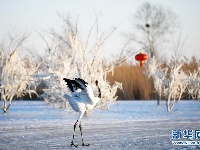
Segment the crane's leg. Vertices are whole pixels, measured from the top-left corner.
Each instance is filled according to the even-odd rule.
[[[82,141],[82,146],[89,146],[91,144],[88,144],[84,143],[83,135],[82,130],[81,121],[79,127],[80,129]]]
[[[74,129],[73,138],[71,144],[71,146],[73,146],[77,147],[79,145],[75,144],[74,143],[75,131],[78,121],[78,119],[74,125]]]

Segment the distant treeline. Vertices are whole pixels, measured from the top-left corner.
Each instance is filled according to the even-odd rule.
[[[110,73],[108,74],[107,78],[111,85],[116,81],[122,83],[123,88],[123,92],[122,90],[118,90],[116,94],[118,96],[118,100],[157,100],[159,95],[155,92],[153,84],[153,79],[148,77],[144,72],[145,71],[145,67],[140,67],[140,66],[125,62],[125,63],[122,64],[114,67],[114,74]],[[194,70],[198,70],[198,63],[195,58],[196,57],[192,57],[190,61],[186,62],[183,62],[182,70],[184,71],[188,71],[193,72]],[[189,95],[187,93],[183,93],[182,99],[190,99]],[[162,66],[166,66],[166,63],[163,63]]]
[[[110,73],[107,75],[107,79],[110,83],[112,85],[116,81],[122,83],[123,89],[124,90],[118,90],[116,94],[118,96],[118,100],[156,100],[158,99],[158,95],[155,91],[153,87],[153,79],[148,77],[144,72],[145,71],[145,67],[141,67],[137,65],[134,65],[130,63],[126,62],[123,63],[114,67],[114,74]],[[192,57],[191,61],[190,61],[186,63],[185,61],[183,67],[182,65],[182,70],[187,71],[193,72],[194,70],[198,70],[198,64],[195,58],[196,57]],[[27,94],[22,97],[15,99],[25,99],[23,100],[32,99],[42,99],[33,93],[31,99],[28,94]],[[41,84],[37,87],[37,91],[38,95],[39,95],[43,94],[44,84],[42,81]],[[182,99],[190,99],[189,95],[185,92],[182,97]],[[163,63],[163,66],[166,66],[166,63]]]

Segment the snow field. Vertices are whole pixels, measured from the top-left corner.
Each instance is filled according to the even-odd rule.
[[[0,114],[0,149],[5,150],[13,149],[13,150],[54,149],[123,149],[127,150],[132,149],[194,149],[200,149],[200,146],[178,146],[172,145],[172,130],[179,129],[183,130],[186,129],[190,129],[195,130],[200,129],[200,103],[196,101],[180,101],[176,106],[175,111],[168,114],[164,105],[156,106],[156,102],[154,101],[117,102],[115,105],[111,105],[109,110],[94,110],[87,116],[82,119],[83,134],[85,142],[92,144],[88,147],[81,147],[81,138],[78,126],[76,131],[75,140],[80,146],[76,148],[74,147],[70,147],[73,131],[73,126],[77,118],[77,114],[70,110],[52,108],[43,102],[23,101],[16,101],[7,113],[8,114]]]

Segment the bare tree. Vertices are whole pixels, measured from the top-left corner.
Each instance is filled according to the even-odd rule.
[[[138,33],[140,33],[136,38],[135,36],[135,41],[140,44],[144,47],[148,47],[147,50],[150,56],[150,58],[153,58],[153,56],[157,57],[160,52],[160,46],[166,39],[166,34],[171,33],[178,23],[178,20],[175,14],[170,10],[159,5],[152,4],[148,2],[146,2],[139,8],[135,16],[133,17],[135,18],[134,22],[138,31]]]
[[[158,93],[158,97],[157,104],[160,105],[160,103],[162,96],[165,84],[165,80],[167,76],[167,74],[168,68],[163,67],[162,69],[161,65],[162,67],[162,62],[158,61],[154,56],[149,62],[146,67],[146,73],[150,78],[150,75],[153,79],[155,92],[156,91]]]
[[[189,94],[190,98],[195,99],[196,99],[200,100],[200,67],[196,68],[198,69],[192,71],[188,71],[189,80],[189,84],[187,88],[187,93]],[[200,61],[196,64],[198,64],[199,67],[200,65]],[[193,60],[195,59],[194,57]]]
[[[166,98],[166,104],[168,112],[172,111],[173,108],[176,103],[181,99],[182,95],[185,91],[188,86],[188,77],[185,72],[182,71],[181,68],[183,64],[181,63],[174,65],[170,65],[169,68],[170,68],[170,72],[167,79],[165,79],[165,85],[166,85],[164,90],[164,94]]]
[[[176,103],[182,98],[182,94],[185,92],[188,87],[189,83],[189,78],[187,74],[182,70],[182,67],[183,63],[181,62],[175,61],[173,60],[168,66],[161,68],[161,65],[154,57],[149,63],[147,67],[147,71],[146,71],[148,75],[152,76],[154,84],[154,88],[158,94],[159,96],[158,104],[160,102],[161,98],[162,95],[166,100],[167,111],[170,112],[171,112]]]
[[[107,66],[103,63],[103,59],[99,55],[100,50],[101,52],[101,47],[104,43],[117,28],[112,28],[109,33],[104,32],[100,32],[98,20],[97,17],[94,24],[91,28],[86,36],[85,43],[80,34],[78,23],[78,17],[74,18],[69,15],[58,14],[64,24],[61,28],[61,32],[52,29],[48,32],[48,37],[51,37],[53,44],[48,44],[47,40],[44,37],[44,35],[40,35],[46,43],[49,50],[49,52],[43,60],[43,64],[46,66],[46,70],[42,73],[48,73],[50,78],[50,79],[45,81],[47,88],[44,89],[43,97],[47,102],[56,107],[66,107],[66,101],[63,97],[64,93],[70,92],[67,89],[63,80],[64,77],[71,78],[79,77],[82,78],[92,85],[94,85],[94,81],[97,80],[99,81],[99,85],[101,88],[102,93],[102,97],[100,106],[104,105],[108,101],[113,101],[117,99],[115,95],[117,88],[121,88],[121,84],[116,82],[113,86],[110,86],[106,79],[106,74],[110,71]]]
[[[26,60],[30,62],[29,63],[25,62],[21,57],[19,53],[20,49],[22,49],[22,46],[24,42],[27,38],[27,34],[19,35],[15,35],[9,34],[9,37],[7,41],[1,44],[0,54],[1,60],[0,82],[1,86],[1,98],[3,102],[2,108],[4,112],[8,112],[7,111],[12,103],[12,102],[15,97],[20,97],[24,95],[22,94],[29,93],[31,96],[31,93],[36,93],[35,90],[30,87],[30,84],[32,80],[32,75],[36,72],[37,68],[37,67],[33,65],[29,65],[33,63],[28,60]],[[7,101],[9,101],[9,105],[7,107]]]

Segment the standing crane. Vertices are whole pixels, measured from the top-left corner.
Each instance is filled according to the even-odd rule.
[[[76,127],[79,121],[79,126],[81,134],[82,142],[82,146],[89,146],[89,144],[87,144],[84,142],[83,135],[82,131],[81,120],[84,114],[85,113],[90,110],[93,109],[100,99],[101,97],[101,91],[98,85],[98,81],[95,82],[98,89],[99,93],[97,97],[95,96],[94,95],[92,88],[89,84],[82,79],[80,78],[76,78],[73,80],[65,78],[62,79],[67,83],[67,86],[70,92],[71,92],[71,96],[67,94],[64,94],[65,99],[66,98],[73,109],[74,111],[79,112],[79,115],[77,120],[74,125],[74,129],[73,138],[71,144],[71,146],[73,146],[77,147],[78,145],[79,144],[74,144],[74,140]]]

